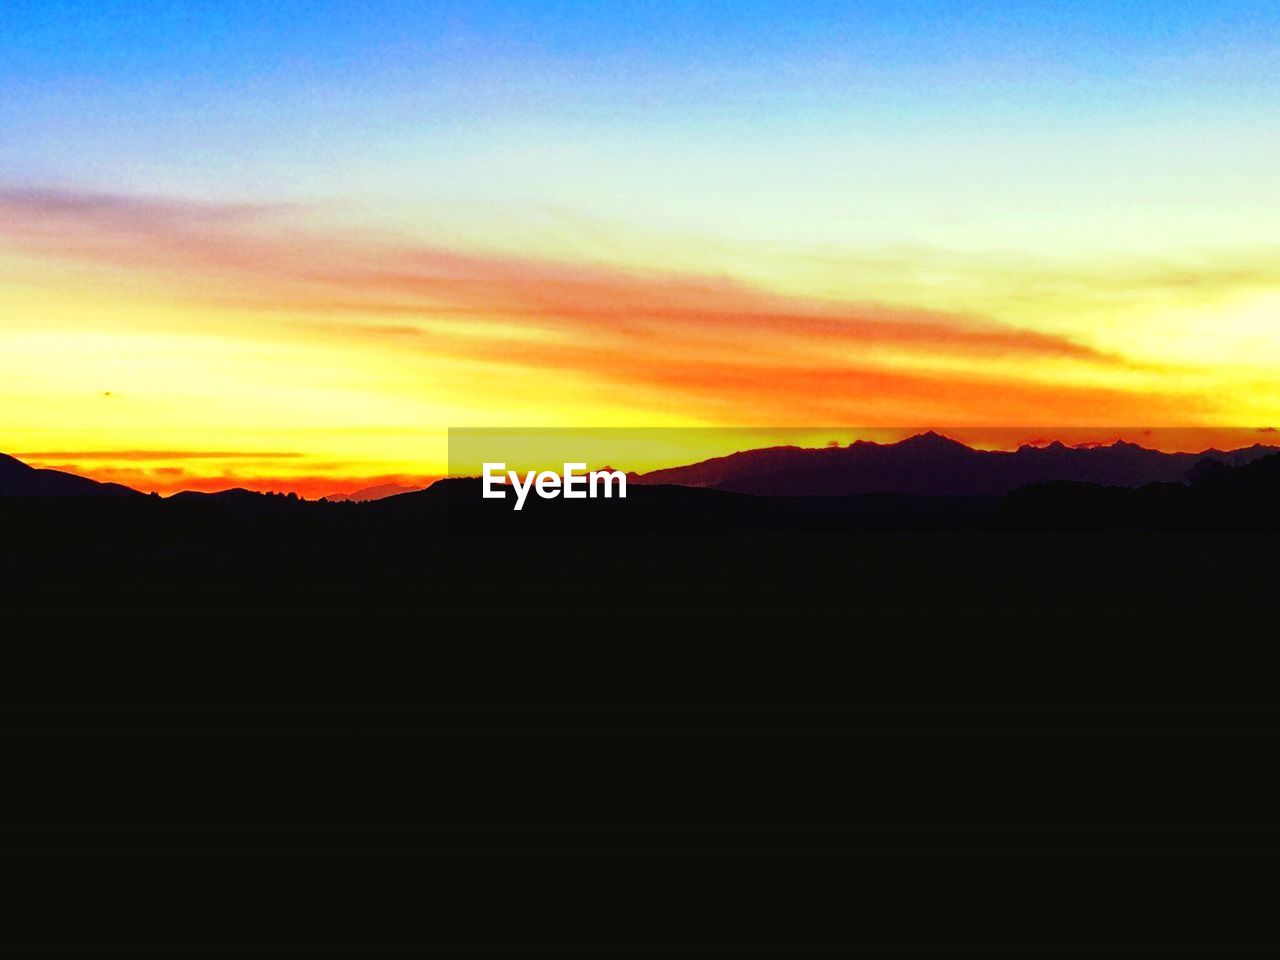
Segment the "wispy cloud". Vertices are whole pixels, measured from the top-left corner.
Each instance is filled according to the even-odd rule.
[[[181,296],[270,316],[316,335],[367,343],[391,339],[410,349],[489,365],[569,375],[609,388],[626,388],[645,406],[730,422],[793,423],[820,420],[870,422],[1077,422],[1083,417],[1139,422],[1188,405],[1185,396],[1122,382],[1136,364],[1065,336],[1011,327],[978,316],[886,304],[786,295],[721,276],[623,269],[421,247],[389,236],[324,230],[302,209],[59,192],[0,190],[1,241],[31,256],[90,262],[180,280]],[[1046,364],[1061,372],[1044,378]]]
[[[257,219],[265,214],[291,209],[288,205],[215,203],[168,198],[50,189],[0,189],[0,207],[13,216],[25,214],[35,219],[66,218],[79,222],[90,220],[122,229],[154,229],[165,224],[188,225],[235,222]]]
[[[220,451],[103,449],[99,450],[73,450],[17,452],[13,454],[21,459],[42,461],[63,459],[81,462],[107,461],[114,462],[142,462],[196,460],[238,460],[269,461],[298,458],[305,455],[297,452],[260,451]]]
[[[737,334],[777,332],[823,340],[926,345],[945,351],[1008,352],[1105,359],[1088,347],[1059,337],[1012,329],[975,318],[868,303],[857,304],[775,294],[723,277],[628,271],[593,266],[412,247],[369,235],[338,237],[307,228],[297,208],[193,202],[61,192],[0,190],[7,242],[30,253],[59,258],[99,260],[118,266],[216,274],[235,267],[250,289],[236,288],[239,302],[281,308],[363,315],[429,314],[438,318],[461,315],[468,325],[490,317],[570,330],[722,332]]]

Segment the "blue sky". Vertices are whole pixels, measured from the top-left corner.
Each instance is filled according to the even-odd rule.
[[[1280,97],[1280,7],[1262,2],[1093,2],[635,3],[65,2],[12,1],[0,7],[0,181],[11,184],[219,199],[326,203],[368,220],[432,217],[455,240],[495,206],[508,211],[519,243],[530,219],[547,212],[649,233],[791,245],[934,243],[1027,248],[1088,231],[1120,248],[1261,239],[1257,217],[1271,212],[1277,139],[1274,108]],[[1136,230],[1129,203],[1147,213]]]

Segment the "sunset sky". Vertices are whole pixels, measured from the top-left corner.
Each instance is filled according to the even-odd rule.
[[[868,427],[1015,428],[1029,440],[1074,426],[1076,439],[1108,439],[1166,426],[1169,446],[1256,439],[1280,418],[1280,8],[1273,2],[702,2],[168,2],[9,0],[0,5],[0,450],[29,461],[163,491],[245,486],[323,493],[444,472],[446,428],[546,426]]]

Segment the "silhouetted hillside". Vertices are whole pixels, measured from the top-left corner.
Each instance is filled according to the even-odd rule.
[[[1201,453],[1165,453],[1122,441],[1103,447],[1068,447],[1059,442],[1042,447],[1024,446],[1013,452],[977,450],[930,431],[890,445],[859,441],[844,447],[817,448],[779,447],[746,451],[693,464],[634,476],[634,482],[677,484],[768,496],[844,496],[869,493],[891,493],[916,495],[999,496],[1032,483],[1066,481],[1138,488],[1152,482],[1181,482],[1196,465],[1206,459],[1228,465],[1244,464],[1278,450],[1260,445],[1233,451],[1208,450]]]
[[[347,493],[335,493],[326,495],[321,498],[332,502],[363,502],[381,499],[405,493],[414,492],[422,488],[400,484],[388,483],[363,488]]]
[[[1192,475],[1192,489],[1204,496],[1273,497],[1280,494],[1280,455],[1273,454],[1255,460],[1243,466],[1232,468],[1213,460],[1206,460],[1197,466]]]
[[[1237,467],[1208,457],[1189,470],[1187,483],[1154,483],[1135,488],[1065,481],[1030,484],[1001,498],[997,529],[1044,531],[1280,532],[1280,454],[1273,453]]]
[[[0,496],[37,497],[108,496],[140,496],[139,492],[120,484],[99,482],[73,474],[55,470],[33,468],[11,456],[0,454]]]
[[[322,529],[360,538],[381,537],[386,548],[403,536],[431,537],[440,532],[642,533],[763,531],[880,531],[1273,529],[1280,495],[1280,453],[1249,459],[1264,448],[1209,455],[1197,462],[1124,444],[1099,449],[1025,448],[1011,454],[989,454],[929,433],[895,445],[865,445],[826,451],[781,448],[757,451],[646,476],[720,476],[715,487],[632,482],[627,499],[530,499],[518,513],[508,499],[482,499],[479,479],[441,480],[428,488],[361,503],[300,500],[295,494],[259,493],[238,488],[214,493],[184,492],[164,499],[54,471],[38,471],[7,457],[0,461],[7,495],[6,526],[12,538],[26,525],[38,540],[63,529],[62,543],[101,538],[100,550],[116,549],[114,539],[137,542],[154,535],[178,547],[196,549],[229,535],[261,551],[287,551],[297,545],[279,536],[323,536]],[[846,495],[757,495],[720,488],[719,483],[782,488],[871,484],[871,476],[893,476],[913,491],[949,486],[983,489],[1010,481],[1016,473],[1051,475],[1049,480],[1027,483],[1001,496],[982,494],[865,493]],[[1179,479],[1137,484],[1140,475],[1177,472]],[[1109,476],[1111,483],[1071,478],[1072,473]],[[102,498],[127,501],[128,507],[94,506]],[[57,496],[57,502],[43,508],[36,501]]]
[[[728,533],[748,531],[789,532],[971,530],[985,529],[994,519],[999,501],[984,497],[923,497],[893,494],[846,497],[767,497],[677,485],[637,485],[629,487],[626,499],[529,499],[521,512],[514,511],[509,500],[482,498],[478,479],[459,478],[439,481],[426,490],[359,505],[370,516],[402,519],[427,518],[445,523],[450,531],[462,533]]]
[[[614,582],[617,570],[635,568],[634,576],[656,577],[678,557],[699,569],[685,587],[731,592],[754,574],[731,572],[765,562],[744,535],[791,537],[781,549],[800,566],[775,574],[791,579],[832,577],[848,563],[847,551],[875,557],[893,537],[943,534],[977,543],[989,554],[993,543],[1011,535],[1051,533],[1278,533],[1280,524],[1280,455],[1273,454],[1237,467],[1210,457],[1187,469],[1188,482],[1161,482],[1132,487],[1064,480],[1029,484],[1003,496],[890,494],[772,497],[666,484],[631,484],[626,499],[529,499],[518,513],[510,500],[482,498],[479,479],[445,480],[420,490],[364,503],[309,501],[288,495],[233,490],[158,498],[50,471],[36,471],[5,458],[6,489],[36,492],[0,497],[0,584],[91,585],[113,577],[125,597],[142,585],[182,589],[270,591],[282,583],[335,590],[399,582],[407,600],[421,591],[483,591],[498,582],[508,591],[556,578],[584,583]],[[922,437],[893,456],[921,456],[926,463],[986,456],[937,437]],[[697,552],[712,542],[720,567],[697,566]],[[1107,449],[1135,461],[1151,452]],[[702,535],[694,553],[683,535]],[[835,535],[822,539],[790,536],[807,533]],[[506,548],[485,546],[494,535]],[[557,542],[550,554],[537,545]],[[1091,550],[1110,550],[1103,539]]]
[[[770,497],[670,485],[630,485],[626,500],[530,499],[518,513],[507,500],[484,500],[479,480],[443,480],[426,489],[365,503],[312,501],[240,490],[175,496],[0,496],[0,586],[10,598],[37,601],[51,591],[96,604],[248,604],[462,606],[478,615],[494,605],[536,608],[567,602],[624,611],[633,603],[685,606],[826,603],[847,594],[856,580],[858,596],[914,606],[916,586],[951,590],[958,609],[983,590],[1034,589],[1101,575],[1156,590],[1195,590],[1210,577],[1236,584],[1270,569],[1269,564],[1241,558],[1273,555],[1280,519],[1280,457],[1273,455],[1236,468],[1212,459],[1193,469],[1190,483],[1160,483],[1132,488],[1066,481],[1029,485],[1002,497],[867,494],[839,497]],[[1170,532],[1248,537],[1225,541],[1156,536]],[[953,592],[959,576],[969,585],[964,596]]]

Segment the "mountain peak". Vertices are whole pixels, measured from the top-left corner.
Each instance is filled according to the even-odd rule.
[[[902,448],[932,451],[970,451],[970,447],[958,441],[940,434],[930,429],[929,431],[911,436],[894,445]]]

